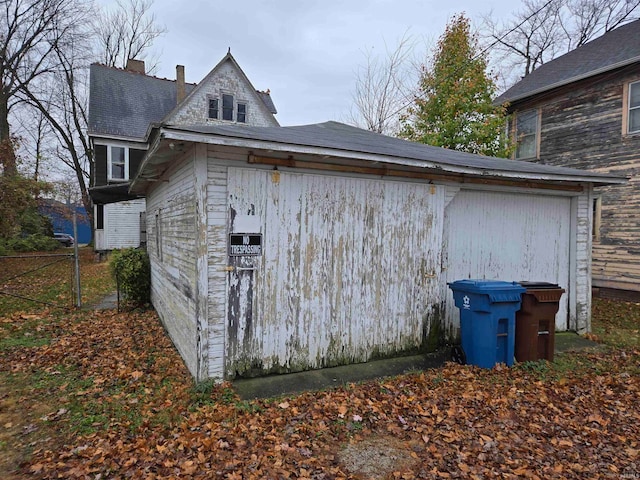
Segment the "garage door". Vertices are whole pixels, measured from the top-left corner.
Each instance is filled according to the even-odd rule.
[[[447,282],[463,279],[493,279],[509,281],[529,280],[557,283],[568,291],[569,275],[571,213],[571,199],[564,197],[543,196],[461,190],[445,209],[445,242],[443,254],[443,265]],[[447,287],[446,317],[450,332],[454,335],[459,327],[459,315],[454,305],[451,292]],[[559,313],[556,318],[557,330],[565,330],[567,326],[568,293],[562,296]]]
[[[366,361],[372,358],[419,348],[429,333],[430,321],[441,302],[441,289],[436,277],[441,263],[443,188],[420,183],[396,182],[338,176],[289,173],[230,168],[228,176],[229,228],[231,232],[252,229],[262,234],[263,254],[254,256],[230,256],[229,264],[237,267],[229,274],[226,372],[228,377],[256,373],[293,371]]]

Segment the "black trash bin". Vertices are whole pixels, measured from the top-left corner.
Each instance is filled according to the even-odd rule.
[[[559,302],[565,290],[556,284],[544,282],[531,282],[523,281],[518,283],[526,289],[522,294],[521,309],[516,313],[515,336],[515,357],[517,361],[521,362],[545,359],[553,362],[555,345],[555,318],[559,308]]]

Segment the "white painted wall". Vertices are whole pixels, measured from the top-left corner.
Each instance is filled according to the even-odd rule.
[[[420,349],[440,299],[438,283],[444,188],[428,184],[312,174],[304,174],[228,168],[229,231],[236,231],[234,221],[238,216],[253,215],[264,238],[263,257],[230,257],[230,263],[238,269],[229,274],[229,292],[226,370],[228,376],[251,373],[253,369],[276,372],[294,371],[367,361],[377,356],[386,356]]]
[[[443,317],[450,333],[456,334],[457,320],[451,298],[445,282],[463,278],[531,279],[558,283],[568,290],[562,301],[559,329],[589,327],[589,190],[584,194],[543,192],[494,187],[492,191],[460,190],[460,185],[434,185],[413,181],[383,180],[371,177],[277,171],[246,164],[246,156],[233,151],[201,146],[188,154],[169,176],[149,193],[147,201],[148,247],[152,262],[153,301],[173,340],[194,376],[221,379],[249,373],[296,370],[363,361],[420,345],[433,320]],[[264,254],[260,257],[232,258],[227,255],[228,233],[235,230],[240,215],[245,225],[255,225],[264,237]],[[158,225],[163,245],[157,249]],[[196,216],[206,215],[206,222],[196,221]],[[252,269],[229,272],[229,267]],[[206,268],[206,282],[199,271]],[[206,295],[206,304],[198,303]]]
[[[147,248],[151,263],[151,300],[172,340],[193,376],[198,378],[198,328],[196,306],[197,283],[196,260],[196,200],[193,152],[185,158],[171,175],[169,182],[160,182],[147,196]]]
[[[96,250],[109,250],[132,247],[136,248],[140,246],[140,213],[145,211],[145,199],[139,199],[104,205],[104,230],[100,231],[96,231],[96,242],[95,246]]]

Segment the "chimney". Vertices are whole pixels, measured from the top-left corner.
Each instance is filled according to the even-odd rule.
[[[176,94],[177,104],[180,104],[184,99],[186,94],[185,91],[185,73],[183,65],[176,65]]]
[[[145,74],[145,61],[141,60],[132,59],[131,58],[127,60],[126,69],[128,71],[144,74]]]

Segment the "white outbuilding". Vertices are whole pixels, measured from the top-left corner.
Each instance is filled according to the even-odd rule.
[[[447,282],[470,278],[553,282],[565,289],[556,320],[556,330],[588,331],[590,327],[591,286],[591,209],[594,186],[625,183],[623,178],[572,169],[473,155],[392,138],[335,122],[292,127],[223,126],[159,126],[151,133],[150,148],[131,187],[132,193],[146,196],[147,245],[152,267],[152,303],[195,379],[221,379],[322,368],[429,350],[444,341],[454,342],[459,335],[459,319]]]

